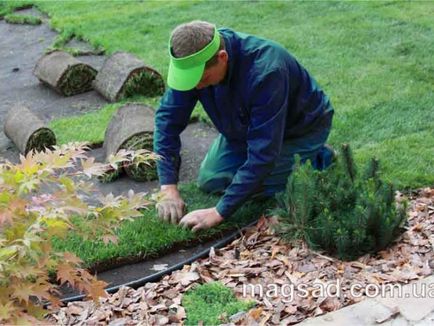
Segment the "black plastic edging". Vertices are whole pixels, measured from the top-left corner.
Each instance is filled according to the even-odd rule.
[[[246,229],[255,225],[259,220],[255,220],[244,227],[232,233],[226,237],[222,239],[212,246],[203,250],[202,251],[187,259],[174,265],[169,268],[147,276],[136,280],[115,286],[105,289],[109,293],[113,293],[119,290],[121,287],[126,286],[136,289],[137,288],[144,285],[149,282],[154,282],[158,280],[164,276],[172,272],[183,268],[184,265],[190,264],[195,261],[208,255],[212,247],[216,248],[220,248],[232,241],[238,236]],[[60,299],[64,303],[82,300],[87,296],[83,294]]]

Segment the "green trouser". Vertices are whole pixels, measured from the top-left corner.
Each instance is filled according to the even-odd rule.
[[[290,139],[284,140],[280,155],[277,160],[271,173],[265,177],[261,188],[256,191],[265,197],[271,197],[276,193],[284,190],[289,176],[293,169],[295,161],[295,154],[299,154],[302,162],[310,160],[314,168],[321,170],[326,168],[332,163],[333,153],[330,148],[324,146],[330,131],[330,126],[312,131],[312,132],[299,138]],[[247,158],[247,144],[240,142],[229,142],[221,133],[214,141],[209,150],[201,165],[198,178],[198,184],[199,188],[208,193],[222,193],[231,182],[236,172],[245,162]]]

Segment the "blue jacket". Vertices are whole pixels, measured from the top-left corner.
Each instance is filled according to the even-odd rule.
[[[177,183],[180,161],[180,134],[186,127],[193,109],[199,100],[216,128],[228,141],[247,142],[247,160],[239,169],[217,205],[218,212],[225,218],[231,216],[238,207],[242,205],[261,184],[264,178],[272,171],[274,163],[278,156],[284,139],[302,137],[331,114],[333,110],[328,98],[309,74],[286,49],[274,42],[224,28],[218,30],[224,39],[229,58],[227,75],[222,83],[199,90],[177,91],[170,88],[165,92],[155,118],[154,151],[164,158],[156,164],[161,185]]]

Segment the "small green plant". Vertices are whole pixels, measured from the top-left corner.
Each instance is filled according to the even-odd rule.
[[[198,325],[200,322],[204,325],[217,325],[226,323],[229,321],[229,317],[240,311],[247,311],[256,304],[252,301],[241,301],[236,298],[232,290],[228,288],[219,282],[213,282],[201,285],[200,285],[193,289],[187,291],[183,297],[182,304],[186,310],[187,318],[185,322],[186,325]]]
[[[9,14],[4,16],[5,21],[12,24],[21,24],[36,25],[40,25],[43,21],[38,17],[27,15],[23,15]]]
[[[73,32],[71,29],[65,29],[58,34],[51,46],[46,49],[44,53],[48,53],[57,50],[63,51],[68,53],[73,56],[88,55],[88,54],[99,55],[103,54],[106,51],[102,47],[98,46],[93,50],[83,50],[66,46],[70,41],[74,39],[86,42],[87,40]]]
[[[24,9],[28,9],[33,7],[32,1],[23,0],[25,1],[17,0],[9,0],[7,1],[0,1],[0,20],[6,16],[6,15],[11,14],[16,10]]]
[[[294,171],[288,179],[286,191],[277,196],[278,208],[273,212],[281,218],[281,223],[278,227],[281,234],[289,240],[303,239],[313,248],[323,250],[342,259],[354,259],[364,254],[378,251],[389,245],[400,233],[406,218],[406,202],[399,203],[395,202],[395,190],[392,184],[386,183],[381,180],[379,170],[379,161],[374,158],[370,161],[364,173],[358,173],[349,145],[343,145],[341,155],[331,167],[324,171],[315,171],[309,162],[302,165],[298,157]]]
[[[4,161],[0,166],[0,323],[13,324],[34,323],[48,312],[40,304],[49,301],[54,308],[60,304],[57,294],[57,285],[50,283],[51,276],[54,272],[60,284],[67,283],[95,299],[105,295],[105,283],[98,280],[87,271],[81,267],[81,260],[71,253],[54,250],[50,240],[54,237],[64,238],[72,228],[86,238],[100,238],[107,243],[117,241],[114,232],[120,221],[142,215],[138,209],[148,205],[142,194],[129,193],[127,197],[102,196],[97,205],[88,205],[92,185],[85,179],[95,175],[99,175],[107,169],[107,165],[95,163],[93,158],[89,158],[85,155],[86,147],[81,144],[71,144],[40,152],[32,152],[20,158],[20,163],[14,164]],[[126,158],[119,155],[109,163],[123,162]],[[125,155],[129,157],[136,154],[126,151]]]

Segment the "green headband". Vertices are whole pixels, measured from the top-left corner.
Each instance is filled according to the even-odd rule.
[[[169,41],[169,48],[170,58],[174,66],[181,69],[186,69],[194,67],[207,62],[216,53],[220,46],[220,36],[216,28],[214,30],[214,34],[213,38],[209,44],[202,49],[197,52],[192,54],[185,57],[177,58],[172,55],[171,47]]]

